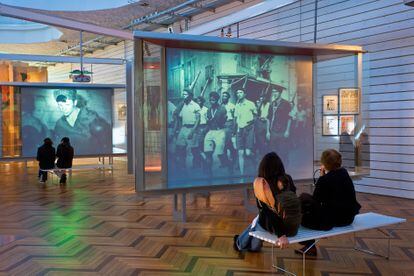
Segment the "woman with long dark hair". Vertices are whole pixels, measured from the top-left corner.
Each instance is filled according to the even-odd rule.
[[[262,241],[256,238],[249,236],[249,232],[256,231],[267,231],[276,234],[279,238],[279,246],[283,248],[287,247],[288,243],[287,237],[296,235],[301,219],[300,201],[296,195],[296,188],[290,176],[286,174],[282,160],[274,151],[265,155],[260,163],[258,171],[258,176],[253,183],[256,200],[259,211],[259,214],[248,227],[244,230],[242,234],[234,236],[234,249],[238,251],[246,250],[255,252],[260,250],[262,246]]]

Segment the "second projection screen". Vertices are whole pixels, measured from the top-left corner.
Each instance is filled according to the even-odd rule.
[[[311,57],[303,56],[284,56],[261,54],[216,52],[168,48],[167,53],[168,138],[168,188],[228,184],[250,182],[257,174],[257,169],[261,160],[266,153],[274,151],[280,156],[288,173],[295,179],[310,178],[313,169],[312,95],[312,64]]]
[[[91,88],[87,89],[67,88],[59,88],[23,87],[22,92],[22,143],[23,141],[22,152],[24,157],[31,157],[36,156],[37,147],[42,144],[44,138],[49,137],[54,141],[56,147],[63,137],[68,137],[73,145],[76,156],[87,155],[112,154],[112,101],[113,89],[109,88]]]

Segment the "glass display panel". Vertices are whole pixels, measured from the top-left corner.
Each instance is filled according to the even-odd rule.
[[[296,179],[311,178],[313,168],[312,91],[312,58],[303,56],[279,56],[275,55],[202,51],[168,48],[166,54],[167,94],[167,111],[168,135],[167,139],[168,157],[168,188],[229,184],[251,182],[256,175],[259,162],[266,153],[274,151],[279,155],[284,163],[288,173]]]
[[[42,144],[44,137],[50,137],[56,145],[64,137],[69,137],[74,148],[76,156],[88,155],[111,154],[113,150],[112,141],[112,101],[113,89],[107,88],[91,88],[85,89],[63,88],[21,87],[21,111],[22,157],[31,157],[36,156],[37,147]]]

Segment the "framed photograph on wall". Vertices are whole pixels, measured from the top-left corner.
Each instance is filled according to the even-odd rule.
[[[338,134],[338,116],[323,116],[322,129],[322,135],[325,136],[337,136]]]
[[[123,121],[125,121],[127,116],[127,108],[126,104],[118,104],[117,110],[118,116],[118,120]]]
[[[341,115],[339,118],[339,125],[340,135],[354,135],[355,123],[355,116],[353,115]]]
[[[336,95],[324,95],[323,98],[323,114],[338,114],[338,96]]]
[[[340,88],[339,91],[339,96],[340,114],[358,114],[359,112],[359,89],[357,88]]]

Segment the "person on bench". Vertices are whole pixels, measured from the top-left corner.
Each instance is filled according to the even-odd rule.
[[[291,177],[285,173],[284,166],[280,158],[274,151],[265,155],[259,166],[258,176],[254,182],[254,191],[259,212],[258,217],[244,230],[242,234],[234,236],[234,242],[233,246],[236,251],[242,251],[247,250],[253,252],[261,251],[262,241],[254,237],[249,236],[249,232],[257,230],[262,231],[267,231],[276,234],[279,238],[279,246],[283,248],[287,247],[289,243],[287,237],[296,235],[301,221],[300,199],[295,194],[296,188]]]
[[[55,155],[55,148],[53,147],[53,143],[51,139],[49,138],[45,138],[44,140],[44,144],[38,148],[37,152],[37,156],[36,158],[38,162],[39,160],[39,175],[38,173],[40,183],[45,183],[47,180],[48,172],[43,170],[53,169],[56,156]]]
[[[345,226],[353,223],[354,218],[359,212],[361,206],[357,201],[353,182],[345,168],[341,167],[342,163],[342,158],[340,153],[333,149],[328,149],[323,152],[321,156],[320,178],[317,181],[313,195],[305,193],[301,194],[300,198],[302,203],[302,225],[308,228],[318,230],[329,230],[336,226]],[[316,256],[317,252],[314,239],[300,243],[305,246],[299,250],[295,250],[295,253],[301,254],[305,251],[308,256]]]
[[[74,150],[70,143],[70,141],[68,137],[63,137],[60,144],[59,144],[57,148],[56,157],[58,158],[56,164],[57,168],[67,169],[72,167],[72,163],[74,155]],[[57,172],[57,174],[60,178],[59,184],[66,184],[66,178],[65,170],[64,170]]]

